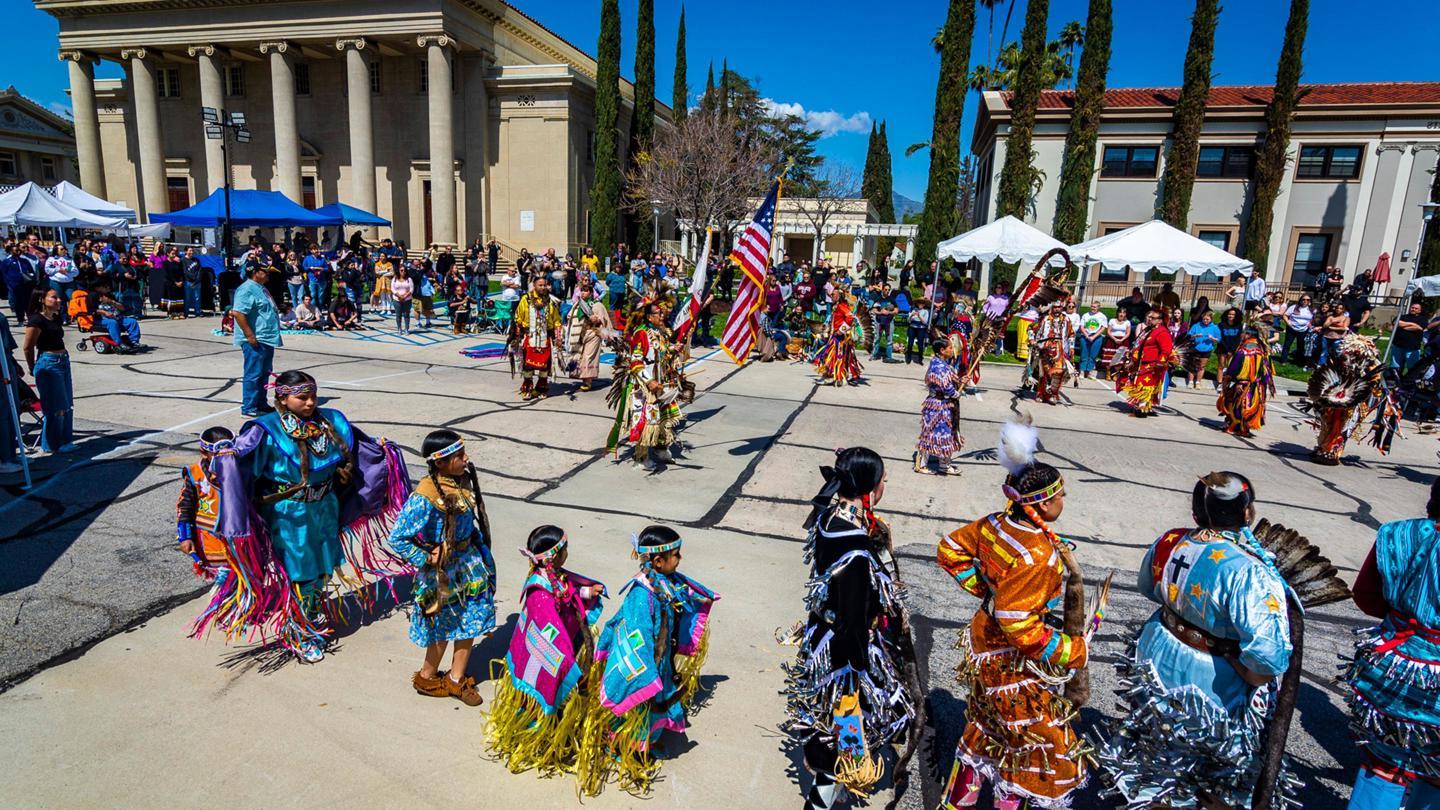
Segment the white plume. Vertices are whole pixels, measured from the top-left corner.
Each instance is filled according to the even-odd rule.
[[[1223,500],[1232,500],[1240,496],[1244,490],[1242,480],[1236,476],[1228,476],[1223,473],[1213,473],[1207,477],[1207,484],[1211,492],[1217,497]]]
[[[1015,475],[1034,462],[1036,452],[1038,445],[1038,433],[1027,414],[1023,417],[1023,421],[1008,421],[1001,426],[997,450],[998,461],[1011,475]]]

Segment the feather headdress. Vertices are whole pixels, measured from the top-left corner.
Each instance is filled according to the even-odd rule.
[[[1034,463],[1038,442],[1038,432],[1034,427],[1030,417],[1027,413],[1019,420],[1008,421],[1001,426],[997,452],[998,461],[1011,476],[1017,476],[1026,468]]]

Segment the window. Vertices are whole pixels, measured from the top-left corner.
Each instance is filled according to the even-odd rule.
[[[161,98],[180,98],[179,69],[174,67],[162,67],[155,71],[157,86],[157,95]]]
[[[586,139],[586,157],[587,163],[593,164],[595,159],[595,132],[588,129]]]
[[[1229,252],[1232,232],[1228,230],[1206,230],[1202,229],[1197,232],[1196,236],[1202,241],[1222,250]],[[1218,273],[1211,271],[1205,273],[1198,277],[1198,282],[1217,282],[1221,279]]]
[[[426,59],[421,59],[418,63],[418,92],[423,94],[428,92],[428,63]]]
[[[302,176],[302,198],[301,203],[303,207],[313,210],[317,207],[316,182],[316,178],[312,176]]]
[[[1104,150],[1101,177],[1155,178],[1158,159],[1158,147],[1150,146],[1106,146]]]
[[[1124,281],[1128,279],[1129,273],[1128,267],[1113,269],[1101,265],[1098,277],[1098,281]],[[1121,231],[1133,226],[1124,224],[1105,225],[1101,229],[1101,235],[1107,235]]]
[[[1196,175],[1202,178],[1250,178],[1254,164],[1254,146],[1201,146]]]
[[[1354,179],[1359,177],[1362,150],[1361,146],[1301,146],[1296,176],[1300,178],[1319,179]]]
[[[245,95],[244,64],[231,64],[226,66],[223,74],[224,94],[228,97],[241,97]]]
[[[167,177],[167,195],[168,209],[173,212],[181,210],[190,206],[189,184],[187,177]]]
[[[372,60],[367,63],[368,74],[371,93],[377,95],[381,93],[381,77],[380,64],[378,60]]]
[[[16,155],[12,152],[0,152],[0,176],[9,177],[14,177],[18,175],[18,167]]]
[[[1331,233],[1298,234],[1290,278],[1291,282],[1303,284],[1308,287],[1314,285],[1323,273],[1327,264],[1333,237]]]
[[[40,165],[43,180],[47,182],[53,182],[57,180],[56,165],[55,158],[48,156],[42,156],[40,159]]]
[[[306,96],[310,95],[310,73],[308,63],[295,63],[294,68],[295,91],[298,96]]]

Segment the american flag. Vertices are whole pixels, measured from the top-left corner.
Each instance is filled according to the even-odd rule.
[[[777,180],[731,252],[730,259],[739,264],[743,272],[740,288],[735,297],[721,340],[721,346],[736,363],[744,365],[754,344],[758,326],[757,314],[764,299],[764,283],[768,267],[776,209],[781,182]]]

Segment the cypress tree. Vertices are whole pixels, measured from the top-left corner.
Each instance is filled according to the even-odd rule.
[[[966,83],[975,19],[975,0],[950,0],[943,35],[930,146],[930,167],[922,215],[917,234],[915,254],[917,265],[928,269],[929,262],[935,259],[937,242],[955,235],[954,213],[959,177],[959,131],[967,87]]]
[[[879,174],[880,170],[877,150],[878,140],[878,131],[876,123],[872,122],[872,127],[868,143],[866,157],[862,174],[861,189],[861,195],[871,202],[878,212],[880,208],[880,200],[878,192]]]
[[[618,213],[621,202],[621,174],[619,162],[618,128],[621,37],[618,0],[601,0],[601,23],[597,54],[595,119],[595,175],[590,194],[590,243],[598,256],[607,257],[613,250],[618,230]]]
[[[684,119],[688,113],[688,92],[687,81],[685,12],[683,4],[678,27],[676,53],[676,63],[673,82],[672,99],[672,118],[676,123]]]
[[[722,59],[722,70],[720,79],[718,109],[722,115],[728,114],[730,110],[731,92],[731,77],[728,68],[728,59]]]
[[[1099,123],[1104,107],[1104,96],[1112,30],[1112,0],[1090,0],[1083,47],[1076,84],[1075,103],[1067,136],[1053,229],[1053,237],[1068,245],[1084,241],[1088,226],[1088,196],[1094,171]]]
[[[1286,168],[1292,118],[1299,99],[1298,85],[1302,70],[1302,55],[1308,20],[1309,0],[1292,0],[1271,101],[1266,110],[1267,127],[1264,142],[1259,146],[1255,168],[1253,200],[1244,230],[1245,256],[1255,264],[1255,273],[1266,274],[1270,238],[1273,225],[1275,203]]]
[[[700,105],[703,110],[707,111],[713,111],[715,107],[715,100],[716,88],[714,79],[713,60],[709,64],[707,75],[707,80],[705,90],[701,98]]]
[[[634,108],[632,112],[629,145],[630,164],[633,168],[641,152],[649,152],[653,144],[655,124],[655,47],[654,0],[639,0],[637,12],[637,36],[634,75]],[[637,250],[654,245],[654,220],[641,211],[633,220],[631,247]]]
[[[1048,0],[1029,0],[1021,40],[1021,56],[1011,100],[1011,123],[997,197],[997,208],[999,216],[1010,215],[1023,220],[1028,209],[1034,175],[1032,160],[1033,133],[1046,59],[1046,29],[1048,14]]]
[[[1215,34],[1220,8],[1218,0],[1196,0],[1192,29],[1185,61],[1183,85],[1174,113],[1172,138],[1161,188],[1160,217],[1179,230],[1186,230],[1199,154],[1199,140],[1210,88]]]
[[[876,146],[879,164],[879,194],[881,202],[877,207],[881,223],[896,223],[893,189],[892,157],[888,144],[888,137],[886,129],[886,122],[882,121],[879,129]],[[892,237],[885,237],[877,240],[877,259],[887,256],[892,246],[896,240]]]

